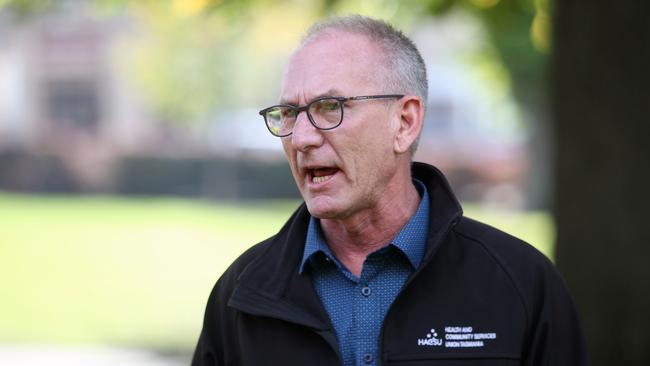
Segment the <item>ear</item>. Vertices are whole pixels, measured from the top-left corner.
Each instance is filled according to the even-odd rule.
[[[394,149],[396,153],[400,153],[409,152],[412,144],[414,144],[422,128],[424,115],[424,106],[419,97],[412,95],[405,95],[400,101],[399,107],[400,109],[400,119],[399,128],[395,137],[394,144]]]

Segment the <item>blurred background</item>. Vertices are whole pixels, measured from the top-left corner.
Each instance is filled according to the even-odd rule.
[[[558,263],[582,311],[592,350],[611,340],[598,336],[605,313],[592,307],[591,299],[606,296],[609,284],[617,312],[623,312],[627,294],[638,300],[628,319],[617,318],[606,332],[623,332],[632,341],[613,349],[632,364],[649,358],[643,325],[634,318],[647,303],[646,272],[637,269],[638,286],[624,278],[628,270],[606,248],[645,244],[637,207],[645,199],[646,153],[636,121],[647,123],[647,82],[640,98],[633,88],[623,100],[611,96],[609,89],[622,90],[633,80],[614,74],[604,87],[592,80],[597,70],[621,67],[603,57],[601,63],[590,58],[588,52],[606,54],[608,37],[597,38],[589,49],[589,34],[602,25],[603,10],[594,5],[594,28],[570,29],[576,17],[591,21],[577,6],[555,7],[547,0],[366,0],[362,1],[182,0],[0,0],[0,364],[5,365],[179,365],[188,364],[201,326],[206,298],[219,275],[244,249],[276,232],[300,202],[278,138],[269,135],[257,110],[277,102],[282,69],[307,26],[326,16],[356,13],[384,19],[404,30],[418,45],[428,66],[430,94],[424,130],[416,160],[432,163],[445,171],[468,214],[524,238]],[[608,176],[599,162],[606,157],[591,152],[602,146],[620,147],[620,155],[606,155],[609,168],[635,170],[599,184],[592,177]],[[621,119],[628,104],[630,132],[612,135],[611,122]],[[602,272],[605,258],[615,265],[603,287],[594,288],[595,272]],[[611,200],[618,203],[615,221],[601,209]],[[639,76],[648,76],[641,60],[628,66]],[[645,27],[635,41],[648,47],[647,32]],[[616,196],[623,186],[633,198]],[[551,14],[559,14],[555,35]],[[581,58],[561,50],[584,52]],[[584,255],[596,247],[597,258]],[[632,8],[627,17],[643,12]],[[608,355],[591,356],[605,362]],[[606,111],[618,110],[615,118]]]

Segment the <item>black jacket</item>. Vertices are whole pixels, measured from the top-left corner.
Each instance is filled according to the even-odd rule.
[[[568,365],[575,366],[586,365],[583,337],[573,302],[552,263],[534,248],[518,239],[488,226],[462,216],[462,210],[441,173],[431,166],[415,162],[412,174],[427,186],[431,198],[429,231],[427,246],[421,265],[410,277],[386,315],[380,337],[380,365],[410,366],[429,365]],[[298,273],[309,217],[308,212],[303,204],[276,235],[254,246],[238,258],[218,281],[209,298],[202,330],[192,362],[193,366],[231,365],[278,366],[341,365],[335,331],[307,275]]]

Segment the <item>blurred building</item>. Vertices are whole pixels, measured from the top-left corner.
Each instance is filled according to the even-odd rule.
[[[62,190],[101,191],[110,190],[116,161],[121,155],[158,154],[172,147],[177,140],[180,144],[184,137],[181,130],[169,131],[170,127],[157,122],[116,62],[117,43],[123,38],[137,34],[137,28],[127,16],[98,17],[93,15],[86,2],[61,2],[61,5],[44,12],[21,17],[8,11],[0,11],[0,164],[0,175],[4,188],[23,190]],[[51,163],[57,166],[43,168]]]

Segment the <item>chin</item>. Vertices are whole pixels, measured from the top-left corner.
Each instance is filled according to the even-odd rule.
[[[339,219],[343,217],[345,210],[334,202],[318,198],[316,199],[306,200],[307,208],[311,215],[319,219]]]
[[[307,203],[307,208],[310,214],[314,217],[320,219],[330,219],[335,217],[336,216],[336,212],[330,209],[319,207],[314,207],[314,206]]]

